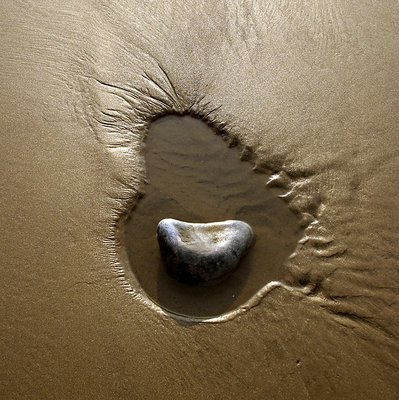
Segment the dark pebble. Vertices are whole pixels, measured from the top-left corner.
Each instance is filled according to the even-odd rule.
[[[241,259],[253,242],[254,235],[252,229],[247,223],[237,220],[230,220],[222,222],[206,223],[190,223],[168,218],[160,221],[157,230],[157,235],[162,257],[167,269],[168,273],[178,281],[190,284],[196,284],[220,280],[236,269]]]

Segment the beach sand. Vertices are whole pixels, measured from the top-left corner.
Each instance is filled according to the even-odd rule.
[[[174,1],[162,2],[119,1],[103,2],[5,1],[1,6],[0,119],[0,282],[2,298],[0,313],[0,398],[9,399],[299,399],[397,399],[399,395],[399,249],[398,245],[399,107],[399,19],[397,3],[327,1],[269,2]],[[188,318],[165,312],[161,299],[151,300],[149,285],[139,278],[129,240],[134,234],[135,209],[145,202],[151,170],[146,168],[146,139],[151,140],[151,121],[161,115],[189,113],[205,119],[241,149],[241,156],[220,139],[222,148],[256,180],[253,194],[260,193],[284,215],[281,239],[288,243],[280,268],[276,269],[234,303],[216,310],[210,319],[189,318],[193,311],[178,309]],[[169,299],[173,297],[171,285],[164,290]],[[210,309],[196,313],[203,317]]]

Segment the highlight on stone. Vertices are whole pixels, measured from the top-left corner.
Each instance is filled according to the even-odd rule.
[[[160,221],[157,230],[158,241],[162,257],[169,274],[180,282],[191,284],[198,284],[213,281],[217,281],[225,277],[235,270],[242,258],[253,243],[254,235],[252,228],[247,223],[237,220],[229,220],[221,222],[203,223],[190,223],[168,218]]]

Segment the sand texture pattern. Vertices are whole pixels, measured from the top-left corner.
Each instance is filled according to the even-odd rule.
[[[0,399],[28,399],[395,399],[399,398],[399,184],[399,9],[397,1],[206,1],[20,1],[3,0],[0,5],[0,283],[2,299],[0,309]],[[173,316],[154,303],[136,275],[125,232],[134,231],[134,208],[145,200],[146,181],[145,142],[152,120],[165,114],[189,114],[202,118],[238,146],[243,160],[260,172],[259,193],[273,194],[281,212],[290,213],[286,239],[287,255],[268,286],[267,279],[238,303],[203,321]]]

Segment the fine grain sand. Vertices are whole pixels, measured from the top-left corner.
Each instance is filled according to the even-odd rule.
[[[0,398],[9,399],[381,399],[399,399],[399,212],[399,54],[399,9],[397,1],[193,1],[4,1],[0,4],[0,155],[0,283],[2,300],[0,311]],[[149,299],[132,266],[133,257],[123,232],[134,231],[132,209],[145,201],[146,178],[144,142],[152,120],[164,114],[190,114],[202,117],[239,145],[244,159],[261,172],[263,193],[273,192],[282,208],[295,214],[293,221],[303,227],[280,270],[285,272],[231,308],[229,318],[217,317],[203,321],[170,315]],[[284,194],[285,204],[276,196]]]

